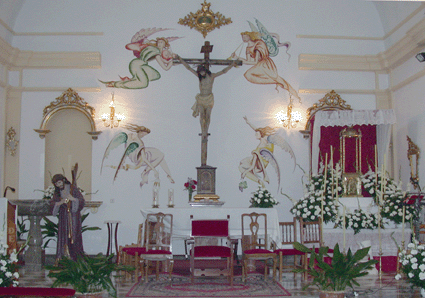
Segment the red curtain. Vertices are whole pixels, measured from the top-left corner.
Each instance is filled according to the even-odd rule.
[[[355,125],[353,128],[358,131],[360,129],[362,135],[361,144],[361,173],[364,174],[369,170],[369,166],[374,172],[375,168],[375,156],[376,134],[376,125]],[[334,164],[340,161],[340,140],[339,133],[346,127],[336,126],[331,126],[327,127],[321,126],[321,139],[319,145],[320,152],[319,159],[319,164],[321,161],[325,163],[326,152],[328,155],[328,164],[331,159],[331,145],[333,149],[333,160]],[[355,172],[356,145],[355,138],[346,138],[345,150],[346,162],[345,172],[349,173],[351,172]]]

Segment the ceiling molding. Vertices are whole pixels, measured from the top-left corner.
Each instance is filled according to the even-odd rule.
[[[101,68],[101,56],[100,52],[46,52],[22,51],[13,47],[3,39],[0,36],[0,64],[5,65],[10,70],[14,71],[24,69],[78,69],[97,68]]]

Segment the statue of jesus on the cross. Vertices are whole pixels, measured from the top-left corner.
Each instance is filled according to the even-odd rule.
[[[209,60],[209,54],[212,50],[212,47],[207,40],[202,48],[200,52],[205,54],[204,60],[194,59],[184,59],[179,56],[176,57],[180,63],[181,63],[190,71],[199,78],[199,84],[200,92],[196,96],[196,101],[192,108],[194,117],[200,116],[202,142],[201,155],[201,164],[206,166],[207,157],[207,153],[208,131],[211,117],[211,113],[214,103],[214,97],[212,91],[213,85],[215,78],[228,72],[233,67],[241,63],[240,61],[232,60]],[[209,69],[209,65],[228,65],[227,67],[216,73],[212,73]],[[194,64],[198,64],[198,67],[196,71],[190,67],[189,63]]]

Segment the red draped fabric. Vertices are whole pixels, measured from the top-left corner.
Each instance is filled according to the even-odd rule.
[[[360,129],[362,135],[361,144],[361,166],[362,164],[361,173],[364,174],[369,170],[369,166],[374,172],[375,168],[375,156],[376,134],[376,125],[355,125],[353,128],[357,131]],[[331,160],[331,145],[333,149],[333,160],[334,164],[340,161],[341,158],[340,153],[340,132],[347,127],[335,126],[329,126],[327,127],[321,126],[321,139],[319,144],[320,152],[320,161],[325,162],[326,152],[328,155],[328,164]],[[345,172],[350,173],[355,172],[356,144],[356,138],[346,138],[345,152],[346,158],[346,163]]]

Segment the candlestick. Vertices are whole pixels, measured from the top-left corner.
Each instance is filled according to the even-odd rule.
[[[331,190],[332,200],[334,197],[334,172],[333,167],[334,169],[333,162],[333,146],[330,146],[331,158],[331,163],[330,161],[331,167]]]
[[[374,165],[375,169],[375,194],[377,194],[378,176],[378,168],[379,170],[377,159],[377,146],[376,143],[374,147],[375,155],[375,167]]]
[[[169,208],[173,208],[174,206],[174,189],[170,188],[169,190],[168,188],[168,206]]]
[[[321,217],[322,215],[321,224],[321,239],[323,239],[323,235],[324,213],[324,197],[326,192],[327,186],[326,184],[327,180],[327,167],[328,155],[326,152],[325,157],[325,169],[324,182],[324,186],[322,194],[321,203]]]
[[[403,209],[402,222],[402,241],[403,247],[404,249],[404,244],[405,238],[404,233],[405,235],[405,215],[406,207],[407,206],[403,205]]]
[[[343,251],[345,254],[346,248],[346,207],[344,204],[343,211]]]

